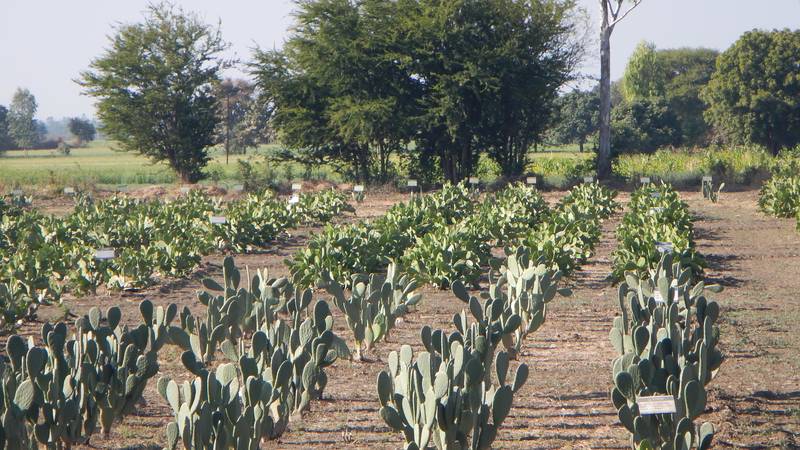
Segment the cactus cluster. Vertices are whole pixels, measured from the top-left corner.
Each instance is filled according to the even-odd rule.
[[[710,180],[703,179],[701,183],[701,191],[703,198],[712,202],[716,204],[719,198],[719,193],[725,188],[725,182],[715,186],[714,181]]]
[[[134,404],[140,399],[148,381],[158,372],[157,353],[166,342],[166,334],[154,328],[152,303],[145,301],[139,307],[145,322],[132,330],[120,325],[121,313],[118,307],[109,308],[104,317],[96,307],[76,321],[74,334],[70,339],[66,323],[44,324],[41,331],[42,346],[35,346],[32,336],[27,341],[16,335],[10,337],[6,346],[9,362],[0,364],[0,376],[2,380],[2,402],[0,406],[5,444],[0,447],[11,449],[29,449],[42,445],[48,448],[68,448],[73,445],[87,443],[99,424],[103,433],[108,436],[115,421],[119,421],[132,411]]]
[[[629,273],[619,288],[619,300],[621,315],[615,318],[610,338],[618,356],[613,362],[611,399],[617,411],[620,422],[631,434],[633,448],[685,449],[709,449],[714,432],[713,424],[705,423],[698,427],[693,423],[705,410],[707,397],[706,386],[715,376],[723,360],[723,354],[718,350],[719,330],[717,325],[720,309],[718,304],[705,296],[705,291],[719,291],[719,286],[706,286],[703,281],[694,282],[691,269],[684,267],[670,255],[665,255],[647,277],[641,280],[637,274]],[[672,396],[676,413],[642,414],[640,408],[643,397],[658,396]]]
[[[381,417],[392,430],[403,432],[407,449],[425,449],[431,443],[441,449],[489,449],[496,437],[499,429],[510,410],[514,394],[524,385],[528,375],[528,367],[522,363],[518,368],[512,385],[506,384],[510,359],[506,352],[495,352],[504,336],[512,335],[520,325],[520,317],[513,314],[503,318],[506,306],[501,299],[496,300],[488,299],[482,306],[476,297],[470,297],[470,309],[474,321],[468,322],[466,312],[455,315],[454,321],[457,331],[449,335],[441,330],[432,330],[427,326],[422,329],[422,341],[425,348],[414,360],[412,348],[407,344],[389,354],[389,370],[379,373],[377,385]],[[492,379],[493,367],[496,374],[496,385]]]
[[[344,287],[327,273],[323,273],[321,286],[332,296],[332,301],[345,317],[354,338],[354,352],[357,359],[362,360],[364,352],[369,351],[374,343],[384,339],[395,325],[398,318],[404,315],[421,300],[421,294],[415,293],[418,283],[407,275],[401,275],[399,268],[395,263],[390,263],[385,278],[375,274],[369,276],[361,275],[353,275],[352,288],[349,298],[345,297]]]
[[[312,292],[308,290],[293,290],[287,279],[271,279],[265,271],[257,271],[250,280],[249,289],[240,286],[242,274],[231,258],[226,258],[223,265],[223,284],[210,279],[203,280],[204,288],[222,293],[218,296],[202,290],[198,296],[206,307],[205,317],[194,317],[186,310],[181,313],[181,327],[171,326],[168,333],[172,342],[185,350],[181,357],[182,363],[196,378],[180,386],[169,378],[159,379],[158,390],[171,406],[175,420],[166,426],[167,448],[177,448],[179,439],[184,448],[258,448],[259,441],[278,438],[286,429],[290,416],[307,410],[312,399],[320,398],[327,384],[326,369],[343,353],[344,342],[333,333],[333,319],[327,302],[318,301],[311,307]],[[215,359],[214,371],[209,365]]]

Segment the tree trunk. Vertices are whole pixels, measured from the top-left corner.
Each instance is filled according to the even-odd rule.
[[[611,172],[611,140],[610,117],[611,113],[610,70],[610,39],[613,28],[608,23],[608,15],[606,11],[605,1],[603,1],[604,8],[601,29],[601,37],[600,52],[601,62],[600,95],[599,138],[599,146],[597,158],[597,179],[607,179]]]

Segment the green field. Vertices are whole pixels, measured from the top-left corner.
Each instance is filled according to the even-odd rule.
[[[47,186],[58,188],[69,185],[111,187],[119,185],[153,185],[177,183],[179,179],[166,163],[153,164],[145,157],[131,153],[116,151],[113,143],[106,141],[95,141],[85,148],[74,148],[69,156],[63,155],[54,150],[31,150],[9,151],[0,157],[0,187],[8,188],[31,186]],[[265,157],[278,149],[278,145],[264,145],[243,155],[230,155],[230,162],[226,164],[224,153],[218,149],[212,149],[211,154],[212,159],[205,171],[210,175],[205,182],[225,185],[241,182],[238,160],[249,160],[262,177],[279,182],[300,178],[327,179],[338,182],[341,178],[329,167],[318,167],[309,172],[302,165],[294,163],[267,163]],[[530,154],[529,170],[537,174],[546,175],[556,184],[573,173],[575,165],[593,156],[591,152],[578,153],[576,146],[548,147]],[[497,168],[489,166],[480,175],[487,182],[498,176]]]
[[[112,142],[97,141],[84,148],[74,148],[69,156],[60,154],[55,150],[32,150],[10,151],[0,158],[0,185],[8,186],[22,186],[37,185],[41,186],[88,185],[106,186],[166,184],[178,182],[178,178],[165,162],[154,164],[142,156],[126,152],[116,151]],[[225,184],[240,181],[238,160],[250,160],[258,170],[272,170],[272,174],[276,180],[296,178],[305,174],[302,165],[284,163],[267,166],[264,158],[278,147],[273,145],[265,145],[250,151],[245,155],[230,155],[230,162],[226,165],[224,153],[214,148],[210,153],[212,158],[207,168],[209,182]],[[331,173],[323,168],[312,172],[312,178],[329,178]]]

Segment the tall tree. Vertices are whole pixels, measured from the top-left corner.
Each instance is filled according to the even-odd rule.
[[[217,99],[217,111],[219,118],[215,136],[216,143],[223,146],[225,152],[227,165],[230,153],[245,153],[247,148],[254,147],[261,141],[262,131],[258,121],[252,116],[256,113],[255,88],[253,84],[246,80],[240,79],[226,79],[215,87],[215,95]]]
[[[169,3],[149,5],[145,19],[142,23],[118,26],[107,53],[91,62],[91,69],[82,73],[79,82],[87,94],[97,99],[97,109],[103,132],[120,143],[124,150],[142,154],[154,161],[167,161],[184,182],[196,182],[204,176],[202,170],[209,160],[207,149],[214,144],[214,133],[218,120],[216,104],[212,89],[219,80],[219,73],[226,64],[218,55],[228,47],[222,39],[219,28],[204,24],[199,17]]]
[[[576,89],[561,96],[557,103],[557,118],[551,132],[556,142],[563,144],[579,143],[580,152],[584,152],[584,146],[588,139],[598,131],[598,123],[599,97],[596,90],[586,91]]]
[[[766,146],[775,155],[782,149],[800,145],[800,30],[776,30],[772,31],[752,31],[746,33],[717,59],[716,69],[702,95],[709,106],[705,116],[714,126],[732,140],[738,142],[750,142]]]
[[[18,88],[15,92],[9,108],[8,120],[9,132],[15,142],[17,147],[22,148],[30,148],[35,146],[39,143],[41,139],[38,126],[35,119],[35,115],[38,108],[38,105],[34,96],[28,89]]]
[[[9,132],[8,115],[8,109],[4,106],[0,104],[0,152],[14,148],[15,144],[13,139]]]
[[[615,26],[632,12],[644,0],[631,0],[627,2],[623,0],[599,0],[601,9],[600,52],[601,66],[600,91],[599,146],[597,160],[597,176],[601,179],[607,178],[611,173],[611,129],[610,125],[611,119],[611,79],[610,75],[611,53],[610,40]]]
[[[90,121],[86,119],[76,117],[69,119],[68,124],[69,131],[82,143],[90,142],[94,140],[96,135],[96,130],[94,124]]]
[[[666,81],[666,71],[658,57],[655,45],[645,41],[641,41],[638,45],[629,59],[622,80],[623,93],[626,101],[631,101],[664,96]]]

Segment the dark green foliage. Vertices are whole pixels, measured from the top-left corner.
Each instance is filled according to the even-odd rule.
[[[505,175],[522,173],[530,145],[538,141],[547,126],[559,87],[568,80],[582,48],[572,41],[574,2],[558,0],[519,2],[504,0],[491,2],[410,0],[398,2],[383,0],[317,0],[299,3],[295,30],[282,51],[258,51],[252,69],[274,128],[290,149],[279,157],[308,163],[333,162],[344,175],[364,181],[386,177],[392,172],[389,155],[402,150],[411,154],[409,159],[425,171],[440,170],[445,180],[456,182],[473,174],[480,153],[484,151],[500,164]]]
[[[591,137],[595,135],[598,129],[599,113],[599,97],[596,90],[588,91],[581,91],[576,89],[560,97],[556,102],[557,114],[554,119],[555,125],[551,130],[552,136],[558,143],[566,144],[579,143],[581,153],[584,151],[584,146]]]
[[[9,135],[13,138],[16,147],[21,148],[30,148],[34,147],[42,140],[43,136],[38,127],[38,123],[35,119],[35,115],[38,107],[35,97],[28,89],[18,88],[15,92],[8,110],[8,114],[7,118]]]
[[[754,143],[764,145],[774,154],[785,148],[796,146],[800,141],[800,81],[797,64],[800,51],[800,31],[781,30],[769,31],[754,30],[746,33],[717,59],[716,69],[702,95],[703,100],[708,104],[706,119],[734,142]]]
[[[96,135],[96,130],[94,125],[90,120],[74,117],[76,118],[70,118],[68,124],[69,131],[82,143],[93,141]]]
[[[6,150],[11,149],[15,147],[15,143],[13,138],[10,133],[9,126],[9,112],[7,108],[1,105],[0,106],[0,153]]]
[[[800,176],[788,177],[790,176],[776,176],[765,182],[761,189],[758,202],[761,210],[768,214],[779,217],[793,217],[800,212]]]
[[[679,145],[681,141],[681,134],[680,125],[676,116],[665,101],[658,99],[642,99],[617,105],[612,112],[612,148],[615,154],[630,152],[652,152],[661,147]]]
[[[154,161],[166,161],[180,176],[184,182],[195,182],[203,177],[202,170],[208,161],[207,148],[214,144],[214,131],[218,121],[212,87],[218,81],[219,73],[224,64],[217,55],[227,47],[221,38],[219,30],[203,23],[198,17],[168,3],[149,5],[144,23],[118,26],[107,51],[91,63],[91,69],[82,73],[78,82],[90,96],[97,100],[97,114],[103,125],[102,131],[120,144],[124,150],[142,154]]]

